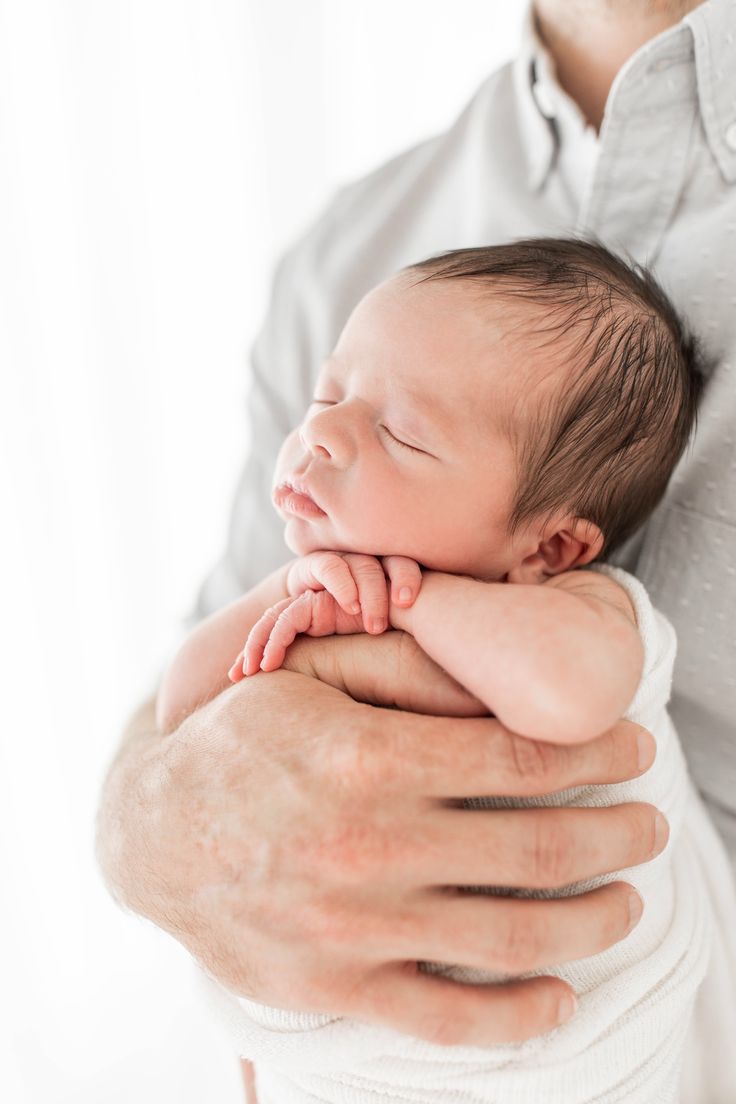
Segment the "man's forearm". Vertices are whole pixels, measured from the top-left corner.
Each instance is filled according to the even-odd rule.
[[[138,832],[142,822],[141,813],[153,805],[151,780],[157,771],[156,758],[160,751],[162,737],[155,724],[155,696],[142,703],[130,719],[124,731],[118,752],[109,769],[102,793],[98,812],[96,841],[98,862],[110,891],[120,903],[140,911],[137,895],[136,879],[131,879],[131,871],[138,868],[141,848]]]
[[[417,601],[407,611],[391,605],[391,625],[409,631],[423,650],[482,702],[510,729],[534,739],[568,742],[589,739],[613,725],[631,702],[632,673],[638,656],[624,663],[625,651],[636,631],[601,619],[595,609],[572,594],[549,587],[480,582],[467,577],[427,571]]]

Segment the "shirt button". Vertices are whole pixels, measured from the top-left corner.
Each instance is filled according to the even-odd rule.
[[[729,149],[736,152],[736,121],[729,125],[725,133],[725,140]]]

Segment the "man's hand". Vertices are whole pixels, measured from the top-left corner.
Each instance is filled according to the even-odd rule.
[[[627,722],[586,745],[558,747],[526,741],[487,716],[437,717],[370,707],[295,669],[246,679],[202,707],[166,738],[155,733],[152,710],[142,717],[110,776],[100,818],[99,857],[111,886],[124,902],[176,936],[212,974],[237,993],[283,1008],[342,1013],[440,1044],[493,1045],[549,1031],[570,1013],[568,985],[545,976],[503,985],[465,985],[420,971],[418,961],[440,961],[517,974],[593,954],[623,938],[639,917],[639,897],[620,881],[576,897],[544,901],[460,894],[455,887],[473,885],[555,887],[643,862],[660,852],[667,838],[654,808],[633,804],[601,809],[470,810],[459,806],[465,796],[543,794],[581,784],[617,782],[640,775],[652,762],[655,744],[646,732]],[[302,638],[289,651],[317,649],[322,657],[363,640],[362,665],[374,671],[365,683],[375,688],[409,638],[400,632],[375,636]]]

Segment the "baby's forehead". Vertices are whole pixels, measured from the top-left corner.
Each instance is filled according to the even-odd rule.
[[[566,381],[564,359],[557,355],[557,341],[544,334],[544,313],[538,305],[516,300],[478,281],[455,279],[422,279],[410,271],[400,273],[372,290],[357,306],[328,364],[335,371],[349,371],[357,365],[390,392],[456,435],[465,428],[516,425],[517,433],[523,433],[526,422],[545,398],[558,393]]]
[[[428,323],[425,335],[429,344],[453,370],[448,380],[457,394],[471,392],[476,403],[486,398],[495,403],[501,396],[513,401],[558,393],[563,390],[584,360],[590,330],[581,314],[553,308],[522,296],[512,294],[500,284],[495,287],[487,282],[456,278],[433,280],[418,284],[410,279],[397,283],[395,293],[410,301],[413,296],[419,327]]]

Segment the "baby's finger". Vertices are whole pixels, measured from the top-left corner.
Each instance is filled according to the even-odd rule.
[[[385,571],[391,582],[391,589],[392,601],[399,606],[406,608],[411,606],[416,599],[421,586],[421,569],[416,561],[408,557],[396,555],[384,556],[381,561]]]
[[[388,593],[386,579],[382,566],[377,558],[369,555],[349,553],[345,558],[357,584],[365,631],[369,633],[380,634],[388,627]]]
[[[244,676],[244,652],[242,649],[228,672],[228,677],[233,684],[241,681]]]
[[[273,627],[264,651],[260,666],[262,671],[273,671],[280,667],[286,654],[286,650],[298,634],[306,632],[312,622],[312,604],[314,592],[306,591],[296,599],[290,600],[290,605],[279,614]]]
[[[310,568],[314,577],[332,596],[347,614],[357,614],[360,609],[358,588],[347,562],[340,554],[330,551],[319,551],[310,555]]]
[[[253,675],[259,671],[265,648],[280,614],[294,603],[294,599],[290,597],[280,601],[265,611],[251,629],[245,645],[243,669],[246,676]]]

